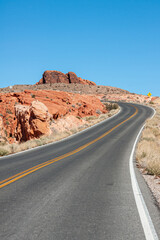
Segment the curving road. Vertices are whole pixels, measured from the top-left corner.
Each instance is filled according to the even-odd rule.
[[[129,166],[129,160],[136,137],[145,120],[153,114],[153,109],[144,106],[122,103],[118,103],[121,107],[121,111],[118,115],[91,128],[62,141],[21,153],[6,157],[0,158],[0,239],[3,240],[98,240],[125,240],[129,239],[137,240],[150,239],[144,232],[133,194]],[[135,169],[137,179],[155,229],[159,237],[160,235],[160,213],[155,201],[139,172]]]

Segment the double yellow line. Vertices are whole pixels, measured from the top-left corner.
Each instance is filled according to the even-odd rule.
[[[0,188],[2,188],[24,177],[40,169],[58,161],[63,159],[76,153],[84,149],[94,143],[101,139],[107,135],[115,129],[127,121],[135,116],[138,112],[138,111],[137,107],[133,106],[136,110],[135,113],[128,118],[117,125],[103,134],[97,138],[76,149],[61,156],[57,157],[53,159],[37,165],[33,167],[21,172],[14,175],[8,178],[1,181],[0,182]]]

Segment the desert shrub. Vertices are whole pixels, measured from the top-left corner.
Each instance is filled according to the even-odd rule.
[[[113,109],[118,109],[118,104],[116,103],[104,103],[106,110],[110,110],[109,111]]]
[[[118,109],[118,105],[119,104],[116,103],[112,104],[112,109]]]
[[[80,103],[79,103],[75,103],[79,106],[83,105]]]
[[[77,129],[75,128],[71,129],[70,128],[70,132],[73,134],[77,133]]]
[[[7,138],[7,130],[5,128],[5,134]]]
[[[149,141],[153,141],[155,140],[151,137],[143,137],[142,140],[148,141],[151,142]]]
[[[141,158],[145,158],[147,156],[146,152],[143,151],[141,155]]]
[[[2,146],[6,145],[6,141],[2,141],[1,143],[0,141],[0,146]]]
[[[12,114],[11,110],[10,109],[6,109],[6,113],[11,114]]]
[[[150,161],[148,163],[146,169],[148,173],[148,174],[153,175],[160,176],[160,161],[157,160],[159,159],[154,159],[156,160]]]
[[[160,130],[155,128],[154,130],[153,128],[153,133],[155,136],[156,137],[160,135]]]
[[[0,148],[0,156],[3,156],[9,154],[9,152],[7,150]]]
[[[38,146],[42,146],[43,144],[42,140],[40,139],[36,139],[35,141],[37,145]]]
[[[9,125],[9,123],[10,122],[6,121],[6,125]]]
[[[98,109],[97,108],[96,113],[100,115],[102,112]]]
[[[87,116],[83,119],[87,121],[89,121],[94,120],[98,117],[94,116]]]
[[[34,98],[36,97],[34,93],[33,95],[31,92],[31,97]]]

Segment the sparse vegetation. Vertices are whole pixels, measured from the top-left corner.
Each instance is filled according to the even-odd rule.
[[[31,97],[34,98],[36,97],[34,93],[33,95],[31,92]]]
[[[6,125],[9,125],[9,121],[6,121]]]
[[[0,148],[0,156],[3,156],[9,154],[9,152],[7,150]]]
[[[148,174],[159,176],[160,176],[160,107],[157,107],[156,110],[157,111],[154,117],[154,118],[147,120],[145,128],[142,133],[142,135],[137,147],[136,158],[140,166],[146,170]]]
[[[89,116],[82,118],[86,121],[91,121],[96,119],[98,117],[94,116]]]
[[[148,173],[148,174],[158,176],[160,176],[160,162],[157,160],[159,159],[155,160],[149,161],[147,166],[146,169]]]
[[[110,110],[109,111],[113,109],[118,109],[118,104],[117,103],[113,103],[107,102],[108,103],[104,103],[106,110]]]
[[[148,102],[151,104],[154,104],[154,102],[152,101]]]
[[[100,115],[101,114],[103,113],[98,109],[97,108],[96,113]]]
[[[147,153],[146,155],[146,152],[142,152],[141,159],[146,157]]]
[[[6,113],[11,114],[13,114],[10,109],[6,109]]]

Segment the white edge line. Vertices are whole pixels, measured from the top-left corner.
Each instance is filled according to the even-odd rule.
[[[16,155],[22,154],[27,152],[36,150],[40,148],[41,148],[41,149],[46,147],[47,146],[57,144],[57,143],[65,141],[70,138],[74,137],[74,136],[82,133],[83,132],[87,131],[92,128],[93,128],[98,125],[102,124],[104,122],[108,121],[113,118],[121,112],[121,110],[122,110],[120,106],[119,107],[119,111],[114,115],[110,117],[109,117],[106,119],[91,126],[86,128],[86,129],[83,130],[73,134],[67,137],[57,141],[42,145],[42,146],[33,147],[33,148],[25,150],[15,153],[10,154],[5,156],[0,157],[0,161],[4,159],[9,158]]]
[[[149,106],[149,108],[151,108],[154,112],[154,113],[150,119],[151,119],[155,116],[156,112],[156,110],[152,107]]]
[[[157,240],[159,239],[154,227],[153,223],[150,216],[149,212],[146,205],[142,194],[137,181],[134,169],[133,162],[135,149],[140,136],[145,125],[145,123],[140,130],[137,136],[133,146],[129,161],[129,165],[131,181],[133,191],[137,207],[141,222],[144,232],[146,240]],[[154,111],[154,113],[151,119],[153,118],[156,112],[154,108],[152,108]]]

